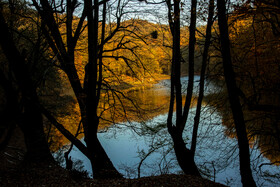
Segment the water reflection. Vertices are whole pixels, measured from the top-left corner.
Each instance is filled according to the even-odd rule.
[[[269,159],[271,163],[274,163],[275,165],[279,165],[280,157],[280,126],[279,111],[271,109],[267,110],[255,110],[253,109],[245,103],[243,103],[243,109],[244,117],[247,129],[248,138],[252,149],[254,147],[260,149],[262,155]],[[210,106],[214,107],[219,114],[222,118],[222,123],[226,128],[226,133],[228,137],[232,138],[236,138],[235,128],[229,104],[227,100],[227,94],[225,88],[222,88],[219,92],[208,95],[204,98],[205,102]],[[271,100],[275,101],[275,98],[273,97],[263,95],[262,100],[265,100],[265,103],[271,103]],[[274,106],[275,105],[279,104],[279,102],[274,102]]]
[[[143,127],[141,123],[133,122],[134,123],[117,124],[108,128],[107,133],[99,133],[98,136],[104,148],[114,164],[126,177],[133,178],[138,176],[138,166],[143,156],[153,150],[155,150],[143,163],[140,171],[142,176],[156,175],[166,173],[180,173],[181,171],[177,163],[172,147],[172,142],[166,128],[160,128],[156,131],[149,131],[147,128],[143,133]],[[202,120],[202,125],[200,126],[199,133],[196,161],[204,175],[218,182],[232,186],[240,186],[238,155],[237,142],[235,138],[228,138],[225,126],[221,125],[222,120],[218,113],[209,108],[203,112],[205,118],[207,114],[207,119]],[[258,166],[265,163],[269,163],[269,160],[264,157],[260,157],[260,151],[257,149],[251,149],[252,159],[253,157],[254,175],[257,183],[261,186],[278,186],[265,180],[261,175],[265,173],[259,173]],[[147,122],[145,125],[153,129],[159,124],[164,124],[168,115],[164,115],[160,115]],[[279,173],[279,168],[276,166],[266,166],[265,170],[266,174],[270,173],[275,174]],[[190,145],[191,129],[189,125],[184,134],[188,146]],[[70,153],[72,157],[86,160],[86,158],[77,150]],[[192,109],[189,121],[192,125],[194,114],[194,109]],[[90,164],[88,160],[84,163],[85,169],[90,170]],[[273,181],[279,182],[277,178]],[[256,156],[259,159],[255,160]]]
[[[164,80],[151,89],[146,89],[125,93],[135,101],[140,110],[128,110],[124,113],[121,106],[119,110],[121,118],[115,120],[116,124],[106,128],[106,133],[97,133],[100,141],[113,163],[126,177],[133,178],[138,176],[139,170],[141,176],[156,175],[166,173],[180,173],[181,171],[177,163],[172,147],[172,142],[165,126],[169,102],[169,80]],[[216,86],[210,82],[207,83],[206,95],[201,116],[201,122],[199,128],[197,154],[195,159],[204,176],[221,183],[233,186],[241,186],[240,180],[237,143],[232,121],[227,102],[225,102],[223,88]],[[268,132],[274,132],[271,125],[272,123],[267,123],[272,119],[267,118],[266,120],[258,123],[255,121],[249,125],[248,132],[250,139],[253,172],[255,180],[259,186],[277,186],[280,184],[279,179],[279,166],[269,164],[279,160],[279,152],[270,150],[279,150],[276,134],[268,136]],[[190,144],[191,134],[195,108],[192,108],[185,131],[184,136],[188,147]],[[90,171],[90,163],[85,156],[74,148],[70,155],[74,158],[78,158],[83,160],[85,169]],[[248,112],[245,116],[248,124],[259,115],[259,113],[253,114]],[[195,90],[198,90],[198,85],[199,77],[195,77]],[[183,79],[183,88],[186,88],[187,77]],[[132,108],[131,104],[128,102],[123,104],[128,108]],[[193,106],[195,106],[197,93],[193,99]],[[123,116],[127,117],[131,120],[128,124]],[[103,114],[109,118],[111,114],[108,112]],[[144,160],[140,168],[139,167],[140,160]],[[265,136],[260,136],[260,132],[264,132]],[[147,158],[144,156],[148,154]]]

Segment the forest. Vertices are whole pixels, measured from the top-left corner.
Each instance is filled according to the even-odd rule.
[[[78,186],[264,186],[280,186],[280,56],[280,4],[278,0],[242,0],[238,1],[220,0],[91,0],[0,0],[0,7],[0,165],[0,186],[51,186],[55,185]]]

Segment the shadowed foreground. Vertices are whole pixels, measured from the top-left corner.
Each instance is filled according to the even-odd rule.
[[[138,179],[94,179],[84,178],[80,175],[71,171],[62,168],[55,163],[27,164],[22,161],[25,150],[24,142],[22,134],[20,130],[16,128],[13,133],[8,145],[5,149],[0,151],[0,186],[225,186],[203,178],[186,175],[176,175],[174,174],[157,176],[145,177]]]

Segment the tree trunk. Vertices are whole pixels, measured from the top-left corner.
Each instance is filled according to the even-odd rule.
[[[184,107],[184,111],[182,120],[181,131],[184,129],[188,116],[191,103],[192,95],[193,95],[194,75],[194,62],[196,38],[195,36],[196,28],[196,14],[197,4],[197,0],[192,0],[191,3],[191,21],[189,29],[190,34],[189,39],[189,59],[188,63],[189,63],[188,82],[187,93]]]
[[[12,82],[7,79],[5,75],[4,71],[0,70],[0,87],[3,88],[5,97],[6,105],[3,112],[0,114],[0,118],[5,128],[4,130],[0,132],[0,151],[4,149],[8,144],[11,137],[14,129],[16,125],[16,122],[18,118],[20,113],[18,99],[18,95],[16,91],[13,87],[13,86]]]
[[[38,101],[36,89],[33,85],[33,83],[27,68],[25,64],[25,59],[21,55],[17,49],[12,38],[7,25],[3,16],[2,11],[0,14],[0,25],[2,33],[0,39],[0,43],[2,47],[3,51],[7,58],[10,64],[20,90],[22,94],[23,112],[21,120],[18,121],[21,128],[24,134],[27,150],[26,159],[30,161],[37,161],[54,160],[50,153],[48,145],[45,136],[43,127],[43,123],[41,113],[36,110],[35,103],[39,102]]]
[[[26,146],[27,147],[26,160],[32,162],[53,161],[53,157],[50,153],[48,145],[46,139],[43,127],[43,123],[41,114],[37,109],[33,102],[37,102],[33,100],[31,101],[25,101],[24,107],[24,111],[22,121],[18,124],[20,124],[20,127],[24,134]]]
[[[173,47],[172,62],[174,65],[174,71],[173,69],[174,75],[174,76],[175,96],[176,98],[176,121],[181,121],[182,115],[182,103],[181,76],[181,60],[180,41],[180,0],[174,0],[174,13],[173,32]]]
[[[198,101],[197,102],[196,114],[194,119],[194,123],[192,139],[191,150],[193,154],[193,157],[195,154],[196,146],[197,142],[197,138],[198,128],[200,120],[201,108],[202,102],[204,95],[204,94],[205,74],[208,56],[208,51],[211,41],[210,43],[211,35],[211,30],[213,21],[214,9],[214,0],[209,0],[209,13],[208,17],[206,33],[206,37],[204,47],[202,63],[200,78],[199,93]]]
[[[116,169],[113,165],[99,141],[97,137],[97,132],[99,124],[99,118],[97,114],[98,103],[100,95],[97,92],[98,56],[98,33],[99,11],[98,0],[94,0],[95,9],[93,14],[92,4],[92,0],[86,0],[85,4],[87,8],[86,12],[88,20],[88,63],[86,67],[85,78],[85,83],[84,87],[86,95],[86,115],[84,121],[85,141],[87,145],[89,152],[94,154],[90,156],[90,158],[92,164],[93,178],[119,178],[122,176]]]
[[[192,152],[187,148],[184,141],[182,137],[188,114],[192,95],[193,83],[194,76],[193,67],[193,62],[195,39],[195,32],[196,10],[196,0],[192,0],[192,18],[191,25],[190,29],[192,34],[190,37],[190,53],[190,68],[187,98],[189,101],[185,102],[184,111],[182,111],[181,69],[181,62],[180,39],[180,0],[174,0],[174,16],[172,16],[172,10],[171,1],[166,1],[168,8],[168,13],[170,28],[173,37],[173,41],[171,83],[171,92],[169,109],[167,123],[168,132],[169,132],[172,138],[174,144],[174,148],[177,160],[179,165],[185,174],[200,176],[198,169],[194,161],[194,157],[192,156]],[[173,114],[173,109],[175,102],[176,98],[176,125],[174,126],[172,122]]]
[[[218,21],[220,33],[221,46],[222,50],[224,73],[226,83],[232,112],[236,131],[238,140],[240,165],[241,179],[244,186],[256,186],[255,182],[253,178],[252,173],[250,166],[250,159],[249,146],[246,129],[243,113],[239,98],[237,85],[236,84],[234,71],[232,65],[230,49],[230,44],[228,32],[228,27],[227,23],[226,14],[225,0],[217,0],[218,12]]]
[[[193,153],[187,147],[186,149],[186,145],[182,137],[183,136],[176,133],[173,133],[172,137],[174,144],[174,148],[177,160],[179,165],[185,174],[199,176],[201,176],[197,167],[194,161]]]
[[[98,136],[94,136],[94,149],[95,147],[94,153],[94,157],[92,161],[93,173],[94,178],[122,178],[122,176],[116,169],[107,155],[105,151],[99,141],[97,137]]]

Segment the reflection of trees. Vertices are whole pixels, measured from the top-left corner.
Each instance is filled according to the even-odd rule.
[[[243,110],[245,118],[249,141],[252,149],[255,145],[259,149],[262,155],[269,159],[271,163],[278,165],[280,161],[279,152],[280,151],[279,146],[279,129],[280,127],[278,114],[276,111],[274,112],[256,111],[252,111],[247,108]],[[222,118],[222,123],[226,128],[225,134],[231,138],[236,138],[236,134],[231,113],[229,111],[229,106],[226,100],[226,94],[217,93],[217,94],[210,95],[206,97],[210,105],[214,106],[219,113]]]
[[[108,92],[102,94],[101,101],[99,108],[101,112],[101,119],[99,129],[102,129],[106,127],[115,123],[119,123],[127,121],[144,121],[152,118],[160,114],[165,113],[168,111],[169,96],[165,94],[166,90],[163,89],[162,91],[156,89],[150,88],[152,89],[142,89],[125,92],[119,92],[118,97],[121,99],[115,99],[116,95],[113,96],[112,93]],[[67,103],[72,106],[64,109],[64,113],[59,116],[58,119],[59,122],[65,124],[65,128],[69,130],[73,134],[75,134],[77,130],[77,125],[80,120],[77,103]],[[53,127],[52,129],[48,129],[52,144],[50,149],[53,151],[59,150],[58,149],[69,142],[65,137],[60,134],[60,132]],[[81,135],[77,137],[81,137]]]
[[[236,75],[236,79],[238,88],[245,120],[247,132],[251,147],[258,148],[263,155],[276,165],[279,161],[279,136],[279,110],[280,103],[279,94],[279,54],[279,34],[277,34],[279,27],[275,19],[279,19],[279,6],[271,0],[270,3],[260,1],[252,1],[253,3],[249,5],[248,3],[236,8],[229,17],[229,35],[231,42],[232,61]],[[236,133],[233,124],[233,119],[229,109],[226,96],[228,94],[224,92],[207,96],[207,100],[215,107],[222,117],[223,124],[226,128],[225,134],[229,137],[236,137]],[[211,63],[215,63],[215,67],[210,64],[210,75],[215,75],[218,80],[221,71],[218,64],[219,58],[212,58]],[[214,50],[214,54],[219,54],[218,50]]]
[[[270,160],[270,162],[274,164],[279,165],[280,159],[280,149],[279,144],[280,146],[279,131],[280,125],[279,120],[278,113],[274,113],[261,111],[253,111],[245,110],[247,114],[248,112],[247,118],[248,134],[253,143],[254,139],[257,143],[257,146],[260,150],[263,155]]]

